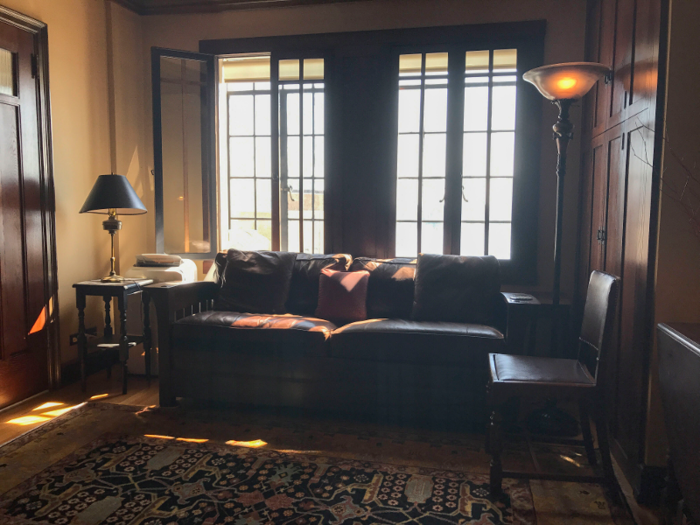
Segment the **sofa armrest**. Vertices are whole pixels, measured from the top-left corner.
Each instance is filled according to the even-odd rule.
[[[217,282],[202,281],[198,282],[165,282],[153,284],[144,288],[145,295],[153,301],[156,309],[158,342],[160,406],[174,406],[175,398],[173,394],[171,373],[173,360],[172,343],[171,337],[172,326],[177,320],[196,313],[213,309],[214,303],[218,295],[219,287]]]
[[[540,303],[534,296],[523,293],[501,292],[503,317],[505,321],[505,336],[508,353],[515,354],[520,354],[527,353],[528,342],[535,336],[534,331],[537,313]]]

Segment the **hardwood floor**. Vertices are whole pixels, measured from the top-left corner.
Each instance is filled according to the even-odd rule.
[[[129,376],[128,393],[123,396],[119,367],[115,365],[111,378],[107,378],[106,371],[101,371],[88,377],[86,392],[82,392],[79,382],[67,386],[53,392],[45,392],[0,412],[0,445],[13,439],[59,415],[69,409],[89,400],[129,405],[148,406],[158,404],[158,382],[157,378],[152,379],[150,387],[144,376]]]

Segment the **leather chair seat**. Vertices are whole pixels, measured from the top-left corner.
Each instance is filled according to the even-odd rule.
[[[333,323],[321,319],[292,315],[275,315],[244,313],[224,311],[207,311],[183,318],[173,325],[173,341],[175,345],[182,340],[208,341],[219,346],[230,346],[232,350],[242,350],[248,348],[257,348],[253,345],[272,345],[277,349],[294,351],[298,348],[305,355],[327,356],[327,342],[332,332],[336,327]]]
[[[487,356],[489,352],[505,351],[504,335],[495,328],[483,325],[441,322],[428,322],[399,319],[370,319],[349,324],[335,330],[331,337],[331,356],[339,358],[386,362],[394,362],[433,365],[475,365],[484,369],[487,365]]]
[[[588,371],[578,360],[499,354],[491,353],[489,359],[492,394],[503,400],[510,396],[521,395],[531,388],[545,392],[558,391],[562,393],[565,389],[576,388],[588,388],[592,390],[595,385],[595,380]]]

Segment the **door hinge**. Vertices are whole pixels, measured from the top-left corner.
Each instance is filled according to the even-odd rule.
[[[597,239],[600,243],[604,243],[606,240],[606,231],[602,229],[599,229],[597,232]]]
[[[31,57],[31,65],[32,79],[36,79],[38,75],[38,59],[36,54],[32,54]]]

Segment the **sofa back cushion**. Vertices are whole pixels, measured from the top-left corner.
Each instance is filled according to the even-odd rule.
[[[292,274],[289,294],[286,304],[287,311],[296,315],[313,316],[317,308],[319,295],[319,278],[322,270],[326,268],[339,271],[346,271],[350,265],[352,258],[349,254],[332,254],[318,255],[299,253],[296,257]]]
[[[415,293],[412,316],[415,321],[438,321],[483,324],[490,324],[494,322],[495,309],[500,289],[499,261],[493,256],[468,256],[420,254],[417,263]]]
[[[295,258],[296,254],[291,252],[245,251],[229,249],[224,259],[217,256],[216,263],[218,267],[220,290],[214,309],[250,313],[282,314],[286,313],[285,303],[288,297]]]
[[[414,298],[414,280],[416,268],[416,260],[408,258],[378,259],[363,257],[357,257],[350,266],[351,271],[365,270],[370,272],[367,297],[367,312],[368,318],[387,318],[410,319]]]

